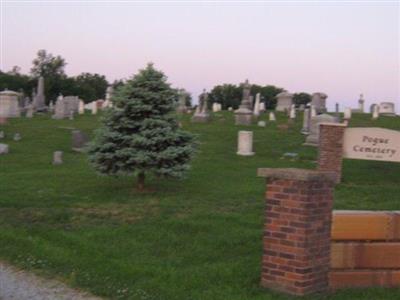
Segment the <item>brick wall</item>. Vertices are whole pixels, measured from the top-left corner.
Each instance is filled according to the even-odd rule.
[[[341,180],[342,167],[343,145],[343,138],[346,127],[344,124],[337,124],[322,123],[320,126],[319,147],[318,166],[318,170],[323,171],[332,171],[337,174],[336,183],[339,183]]]
[[[328,290],[328,275],[330,267],[330,238],[333,198],[333,188],[336,177],[334,172],[322,172],[311,170],[287,169],[258,169],[258,175],[267,178],[267,184],[263,249],[261,284],[264,287],[295,295],[304,295]]]

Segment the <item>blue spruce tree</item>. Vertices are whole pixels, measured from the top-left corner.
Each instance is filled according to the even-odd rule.
[[[137,175],[137,189],[143,190],[146,173],[152,172],[158,176],[171,177],[181,177],[189,168],[189,163],[195,152],[196,144],[193,135],[180,129],[174,113],[175,107],[176,92],[170,86],[165,75],[154,68],[152,64],[148,64],[146,68],[142,70],[115,91],[112,101],[114,106],[106,112],[102,121],[104,125],[96,132],[95,137],[88,150],[89,160],[97,171],[104,174],[115,175],[123,174],[128,175]]]

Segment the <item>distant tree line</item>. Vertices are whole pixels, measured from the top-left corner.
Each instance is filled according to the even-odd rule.
[[[242,84],[239,85],[229,84],[216,85],[218,86],[213,87],[209,93],[209,102],[210,108],[214,102],[221,104],[223,109],[227,109],[230,107],[237,109],[241,103],[243,90]],[[265,103],[266,109],[274,109],[276,105],[277,101],[276,96],[280,93],[287,90],[282,88],[271,85],[267,85],[263,86],[255,84],[251,85],[251,94],[255,96],[258,93],[260,93],[261,101]],[[298,106],[302,104],[308,104],[311,100],[311,95],[304,92],[294,94],[293,99],[295,105]]]

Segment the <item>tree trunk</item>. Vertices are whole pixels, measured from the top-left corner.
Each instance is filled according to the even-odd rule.
[[[144,190],[145,174],[144,172],[140,172],[138,175],[137,183],[137,187],[139,191],[143,191]]]

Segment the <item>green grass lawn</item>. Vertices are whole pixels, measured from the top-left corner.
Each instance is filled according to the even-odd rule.
[[[179,181],[148,177],[147,186],[155,192],[138,194],[134,189],[135,177],[120,178],[99,176],[88,165],[85,154],[71,152],[71,126],[90,134],[99,125],[98,116],[78,116],[73,120],[53,120],[48,116],[36,116],[32,119],[14,119],[0,129],[8,135],[2,142],[10,144],[10,153],[0,157],[0,258],[21,267],[49,276],[61,279],[72,286],[79,287],[101,296],[119,299],[292,299],[259,287],[265,186],[264,179],[256,177],[256,169],[262,167],[283,167],[316,168],[317,149],[303,146],[304,138],[300,133],[301,120],[297,121],[293,129],[281,131],[272,123],[265,127],[235,127],[232,113],[225,112],[216,114],[211,124],[191,124],[189,116],[182,117],[183,127],[197,134],[200,142],[200,150],[186,179]],[[400,210],[400,164],[370,161],[344,160],[343,181],[335,190],[335,208],[340,209]],[[343,290],[326,298],[331,299],[400,299],[400,289]],[[353,114],[350,126],[373,126],[400,130],[400,118],[384,117],[372,123],[370,115]],[[254,131],[254,150],[257,154],[252,157],[236,156],[237,133],[240,128]],[[52,166],[52,153],[57,150],[64,150],[64,165]],[[280,158],[284,152],[299,152],[299,160],[293,161]],[[16,132],[22,133],[22,141],[14,142],[11,135]],[[283,115],[278,115],[278,122],[287,122]]]

